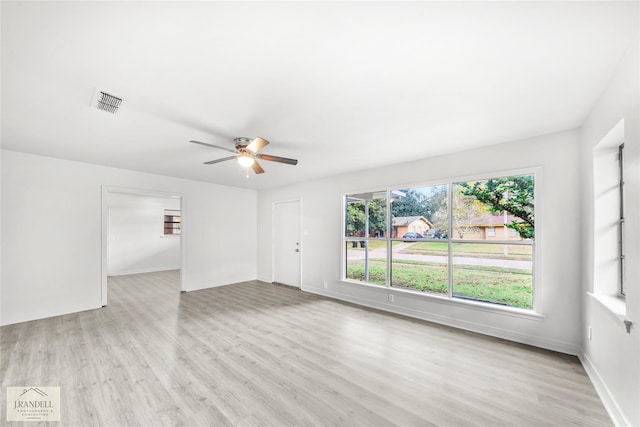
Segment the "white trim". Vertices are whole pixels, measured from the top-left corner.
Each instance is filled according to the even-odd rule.
[[[106,307],[108,300],[108,276],[110,275],[108,271],[109,220],[108,197],[108,193],[116,193],[165,198],[175,198],[180,199],[180,209],[182,213],[182,219],[180,239],[181,264],[180,268],[180,281],[181,291],[185,291],[185,286],[184,281],[186,265],[186,246],[184,242],[185,236],[184,230],[186,221],[185,210],[185,201],[183,195],[178,193],[172,193],[154,190],[104,185],[101,186],[101,290],[101,305]],[[134,273],[122,273],[125,274],[136,274]]]
[[[532,309],[539,313],[544,313],[543,300],[541,296],[543,287],[541,282],[542,274],[542,257],[540,253],[540,249],[544,241],[544,226],[545,222],[544,215],[544,194],[539,190],[543,188],[543,167],[535,167],[530,169],[534,174],[534,212],[536,224],[535,231],[535,237],[532,248],[532,260],[533,264],[532,275]]]
[[[578,356],[599,397],[611,419],[616,427],[621,427],[632,426],[626,418],[604,382],[593,364],[585,353],[581,352]]]
[[[177,270],[181,269],[179,265],[174,267],[159,268],[147,269],[133,270],[121,272],[111,273],[107,277],[119,276],[148,273],[168,271]]]
[[[341,195],[343,199],[348,195],[367,193],[375,193],[383,191],[387,191],[418,187],[446,186],[450,183],[496,178],[518,175],[538,174],[542,173],[543,167],[538,165],[534,165],[529,167],[513,169],[501,170],[493,172],[479,173],[471,175],[459,176],[451,176],[429,181],[421,181],[417,182],[387,185],[380,185],[373,187],[369,187],[362,189],[343,191]],[[536,202],[536,212],[537,210],[537,200]],[[537,180],[535,184],[537,185]]]
[[[167,192],[155,190],[143,189],[138,188],[106,185],[102,185],[102,188],[106,190],[111,193],[118,193],[134,195],[138,195],[150,197],[171,198],[181,198],[184,196],[182,194],[171,192]]]
[[[101,188],[101,291],[101,299],[100,297],[101,306],[107,306],[108,288],[108,257],[109,249],[108,245],[109,237],[109,231],[108,227],[109,221],[108,198],[107,199],[108,191],[107,187],[103,185]]]
[[[622,323],[627,320],[626,315],[626,304],[624,300],[617,296],[609,295],[598,294],[590,292],[587,292],[587,295],[591,297],[602,305],[614,318]]]

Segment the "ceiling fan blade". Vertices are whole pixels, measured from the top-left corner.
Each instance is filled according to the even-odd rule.
[[[270,143],[266,140],[260,137],[256,137],[246,148],[254,153],[256,153],[262,149]]]
[[[261,159],[264,160],[282,163],[293,165],[297,165],[298,161],[299,160],[287,158],[265,154],[257,154],[256,157]]]
[[[228,151],[233,153],[237,153],[238,152],[234,149],[229,148],[206,143],[198,141],[193,140],[189,141],[189,142],[205,146],[216,148]]]
[[[262,167],[261,167],[257,161],[254,161],[252,167],[253,171],[257,174],[260,174],[265,172]]]
[[[202,163],[205,164],[213,164],[223,162],[229,160],[235,159],[238,157],[236,156],[231,156],[223,158],[214,160],[213,160]]]

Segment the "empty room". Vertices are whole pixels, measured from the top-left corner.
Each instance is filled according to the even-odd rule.
[[[636,1],[330,1],[130,1],[1,1],[0,266],[0,425],[130,426],[640,426],[640,3]]]

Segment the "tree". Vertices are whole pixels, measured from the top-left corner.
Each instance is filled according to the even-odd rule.
[[[374,237],[374,233],[376,232],[384,233],[387,228],[387,221],[386,198],[381,199],[376,199],[370,200],[368,204],[369,214],[369,229],[370,237]]]
[[[432,223],[435,229],[445,233],[448,228],[447,223],[447,185],[436,186],[420,189],[420,191],[413,189],[402,190],[403,196],[395,198],[393,201],[391,211],[393,217],[399,217],[422,216]]]
[[[437,230],[443,235],[448,235],[448,214],[447,210],[448,200],[448,193],[446,185],[440,185],[442,186],[432,187],[434,190],[428,198],[428,204],[427,215],[425,215],[433,225],[435,230]]]
[[[505,211],[519,219],[511,222],[507,227],[516,230],[522,238],[529,239],[535,237],[534,196],[534,175],[523,175],[508,177],[496,178],[480,181],[460,183],[461,193],[466,196],[472,196],[485,205],[491,213],[499,213]]]
[[[404,195],[393,200],[392,207],[392,215],[395,217],[424,216],[428,207],[428,203],[426,195],[417,191],[414,189],[402,190]]]
[[[359,232],[364,230],[365,226],[365,215],[364,202],[353,202],[347,204],[347,231],[350,236],[356,236]]]
[[[453,185],[453,202],[452,211],[453,231],[457,233],[458,238],[462,239],[466,233],[473,232],[473,229],[477,228],[474,224],[476,221],[489,213],[485,205],[479,201],[476,197],[464,194],[463,189],[460,185]]]
[[[369,233],[372,238],[376,231],[384,233],[387,227],[386,199],[382,198],[380,199],[372,199],[365,201],[360,201],[347,203],[347,231],[350,236],[364,237],[366,222],[367,217],[365,213],[367,206],[368,208]]]

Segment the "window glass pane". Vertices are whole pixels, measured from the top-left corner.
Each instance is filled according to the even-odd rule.
[[[167,235],[176,234],[180,234],[181,212],[178,210],[174,210],[164,209],[164,234]]]
[[[347,195],[346,214],[346,220],[345,237],[365,237],[365,223],[366,219],[365,212],[365,205],[363,201],[354,200],[350,201]]]
[[[387,222],[387,215],[386,196],[378,198],[375,198],[367,202],[368,214],[368,236],[372,238],[383,238],[386,236]]]
[[[453,253],[453,296],[521,308],[532,308],[532,270],[532,245],[509,245],[478,243],[454,243],[452,247]]]
[[[438,239],[447,238],[448,223],[447,202],[447,185],[433,186],[395,190],[391,192],[392,238],[415,239]]]
[[[346,196],[346,222],[345,237],[371,237],[380,238],[386,235],[387,220],[386,203],[386,192],[375,192],[350,195]]]
[[[387,265],[387,258],[386,241],[378,240],[370,241],[346,241],[346,278],[352,280],[356,280],[375,284],[386,285]]]
[[[443,294],[448,294],[448,245],[447,241],[437,242],[406,242],[394,241],[392,248],[392,273],[391,282],[392,286],[425,292]]]
[[[534,212],[534,175],[520,175],[465,182],[454,183],[452,188],[453,194],[452,213],[453,239],[478,240],[514,240],[533,239],[535,223]],[[510,228],[515,234],[509,232]]]

